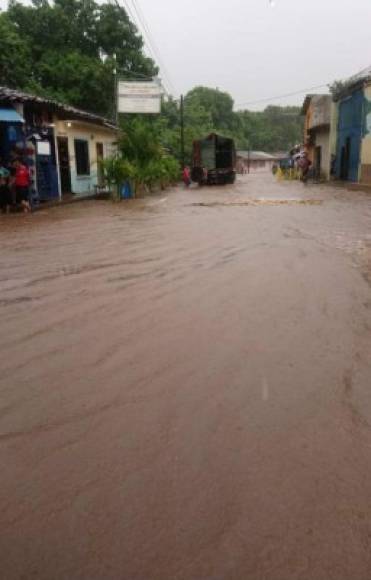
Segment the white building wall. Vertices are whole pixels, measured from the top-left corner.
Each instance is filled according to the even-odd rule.
[[[325,132],[318,132],[316,135],[316,147],[321,147],[321,172],[326,179],[330,179],[331,160],[330,141],[330,135],[329,130]]]
[[[116,151],[117,131],[86,122],[74,121],[56,121],[56,137],[68,137],[68,142],[71,178],[71,184],[72,192],[76,194],[83,194],[94,193],[98,180],[97,143],[103,143],[103,158],[113,155]],[[85,140],[88,144],[90,171],[89,175],[77,175],[75,151],[75,139]]]

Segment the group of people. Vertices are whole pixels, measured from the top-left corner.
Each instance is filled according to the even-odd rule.
[[[278,164],[274,164],[272,168],[272,173],[278,177],[278,179],[300,179],[305,184],[307,183],[312,171],[312,163],[306,151],[301,151],[300,153],[292,154],[288,157],[281,160]]]
[[[208,177],[208,171],[206,168],[198,167],[191,169],[188,165],[184,167],[182,174],[182,180],[186,188],[188,188],[192,185],[192,181],[199,184],[207,183]]]
[[[8,164],[4,163],[0,158],[0,210],[5,213],[9,213],[11,209],[19,207],[26,213],[31,212],[30,193],[30,184],[31,182],[29,169],[20,158],[15,158]]]

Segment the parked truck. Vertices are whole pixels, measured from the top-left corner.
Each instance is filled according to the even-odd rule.
[[[235,145],[233,139],[224,137],[213,133],[203,139],[194,141],[193,146],[192,171],[191,174],[192,180],[202,185],[231,184],[235,182],[236,176],[236,154]]]

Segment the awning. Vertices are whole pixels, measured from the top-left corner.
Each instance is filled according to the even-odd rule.
[[[25,121],[24,120],[14,109],[10,108],[0,108],[0,122],[20,123],[24,123]]]

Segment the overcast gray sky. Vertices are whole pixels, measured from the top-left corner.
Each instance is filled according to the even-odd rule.
[[[371,64],[370,38],[371,22],[371,0],[275,0],[275,6],[271,8],[269,0],[136,0],[144,13],[177,93],[186,92],[194,86],[200,84],[227,90],[234,98],[236,105],[288,93],[318,85],[349,76]],[[304,95],[300,95],[271,103],[300,104]],[[267,102],[249,107],[259,109],[265,107]]]
[[[370,38],[371,22],[371,0],[274,0],[275,7],[267,0],[118,0],[122,4],[127,3],[135,15],[133,2],[140,6],[178,96],[197,85],[204,85],[228,91],[233,97],[237,107],[241,105],[327,83],[340,78],[346,78],[371,64]],[[300,104],[303,99],[303,94],[289,98],[248,105],[252,109],[262,109],[268,104]],[[0,0],[0,7],[6,7],[7,0]]]

